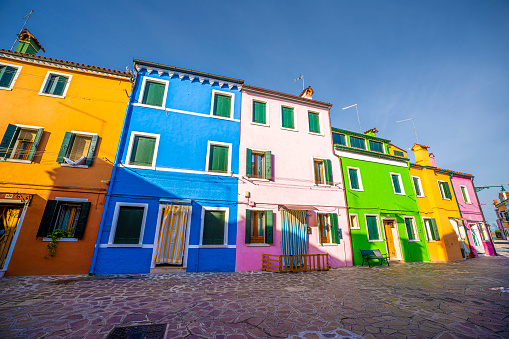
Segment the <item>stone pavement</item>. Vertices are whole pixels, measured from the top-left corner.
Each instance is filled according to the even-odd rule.
[[[305,338],[394,338],[417,337],[456,338],[509,337],[509,258],[500,257],[484,257],[449,263],[430,263],[396,264],[372,267],[356,267],[333,269],[327,272],[280,274],[263,272],[126,275],[103,276],[17,277],[0,279],[0,338],[105,338],[114,327],[147,324],[167,324],[166,338],[211,338],[276,337]]]
[[[509,242],[506,240],[498,239],[494,239],[495,249],[498,255],[509,257]]]

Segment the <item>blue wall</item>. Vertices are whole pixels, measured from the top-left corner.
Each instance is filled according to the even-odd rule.
[[[117,162],[125,163],[132,131],[159,134],[160,138],[157,153],[156,170],[128,168],[117,164],[114,169],[116,173],[114,181],[110,183],[110,200],[106,209],[94,273],[100,274],[117,273],[149,273],[151,264],[160,199],[192,199],[192,207],[187,264],[187,271],[235,271],[235,265],[238,188],[237,176],[205,174],[208,140],[232,144],[231,171],[235,174],[239,173],[240,112],[241,94],[236,86],[230,89],[225,85],[221,89],[217,82],[212,85],[205,81],[201,83],[196,79],[191,82],[187,76],[181,79],[177,76],[169,77],[168,72],[159,76],[157,72],[147,73],[146,69],[142,69],[138,74],[133,92],[133,101],[137,103],[144,76],[168,80],[166,106],[167,110],[131,105],[127,110],[125,128],[117,153]],[[118,202],[148,204],[148,208],[143,239],[143,247],[114,248],[107,247],[114,215],[115,207]],[[200,248],[200,243],[202,207],[228,207],[228,248]],[[213,89],[235,94],[233,120],[214,118],[210,116]],[[188,112],[192,114],[171,111],[171,109]]]

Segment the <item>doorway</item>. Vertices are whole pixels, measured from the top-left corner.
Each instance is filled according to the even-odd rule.
[[[457,235],[458,240],[463,258],[467,258],[470,254],[470,252],[466,242],[466,235],[464,227],[461,221],[457,220],[453,218],[449,218],[449,220]]]
[[[482,237],[479,230],[478,225],[474,223],[470,224],[469,223],[471,231],[475,249],[478,254],[485,254],[484,245],[483,247]]]
[[[24,206],[16,204],[1,204],[0,207],[0,270],[5,271],[7,267],[9,256],[12,251],[12,248],[14,245],[17,232]]]
[[[383,222],[384,229],[387,248],[387,251],[391,259],[391,260],[402,261],[403,259],[402,254],[399,234],[396,222],[392,219],[384,219]]]

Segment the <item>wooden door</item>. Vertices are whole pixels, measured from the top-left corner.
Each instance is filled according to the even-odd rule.
[[[392,231],[393,225],[393,221],[384,221],[383,224],[384,224],[385,236],[387,244],[389,255],[392,259],[397,259],[398,257],[396,253],[396,251],[394,242],[393,229]]]

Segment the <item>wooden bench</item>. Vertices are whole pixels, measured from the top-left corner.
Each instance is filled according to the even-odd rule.
[[[364,262],[367,262],[369,267],[370,267],[370,260],[379,260],[380,264],[381,266],[385,260],[386,263],[387,261],[387,265],[390,266],[389,263],[390,256],[385,255],[381,254],[380,250],[361,250],[360,249],[363,260],[361,267],[362,266],[364,265]]]

